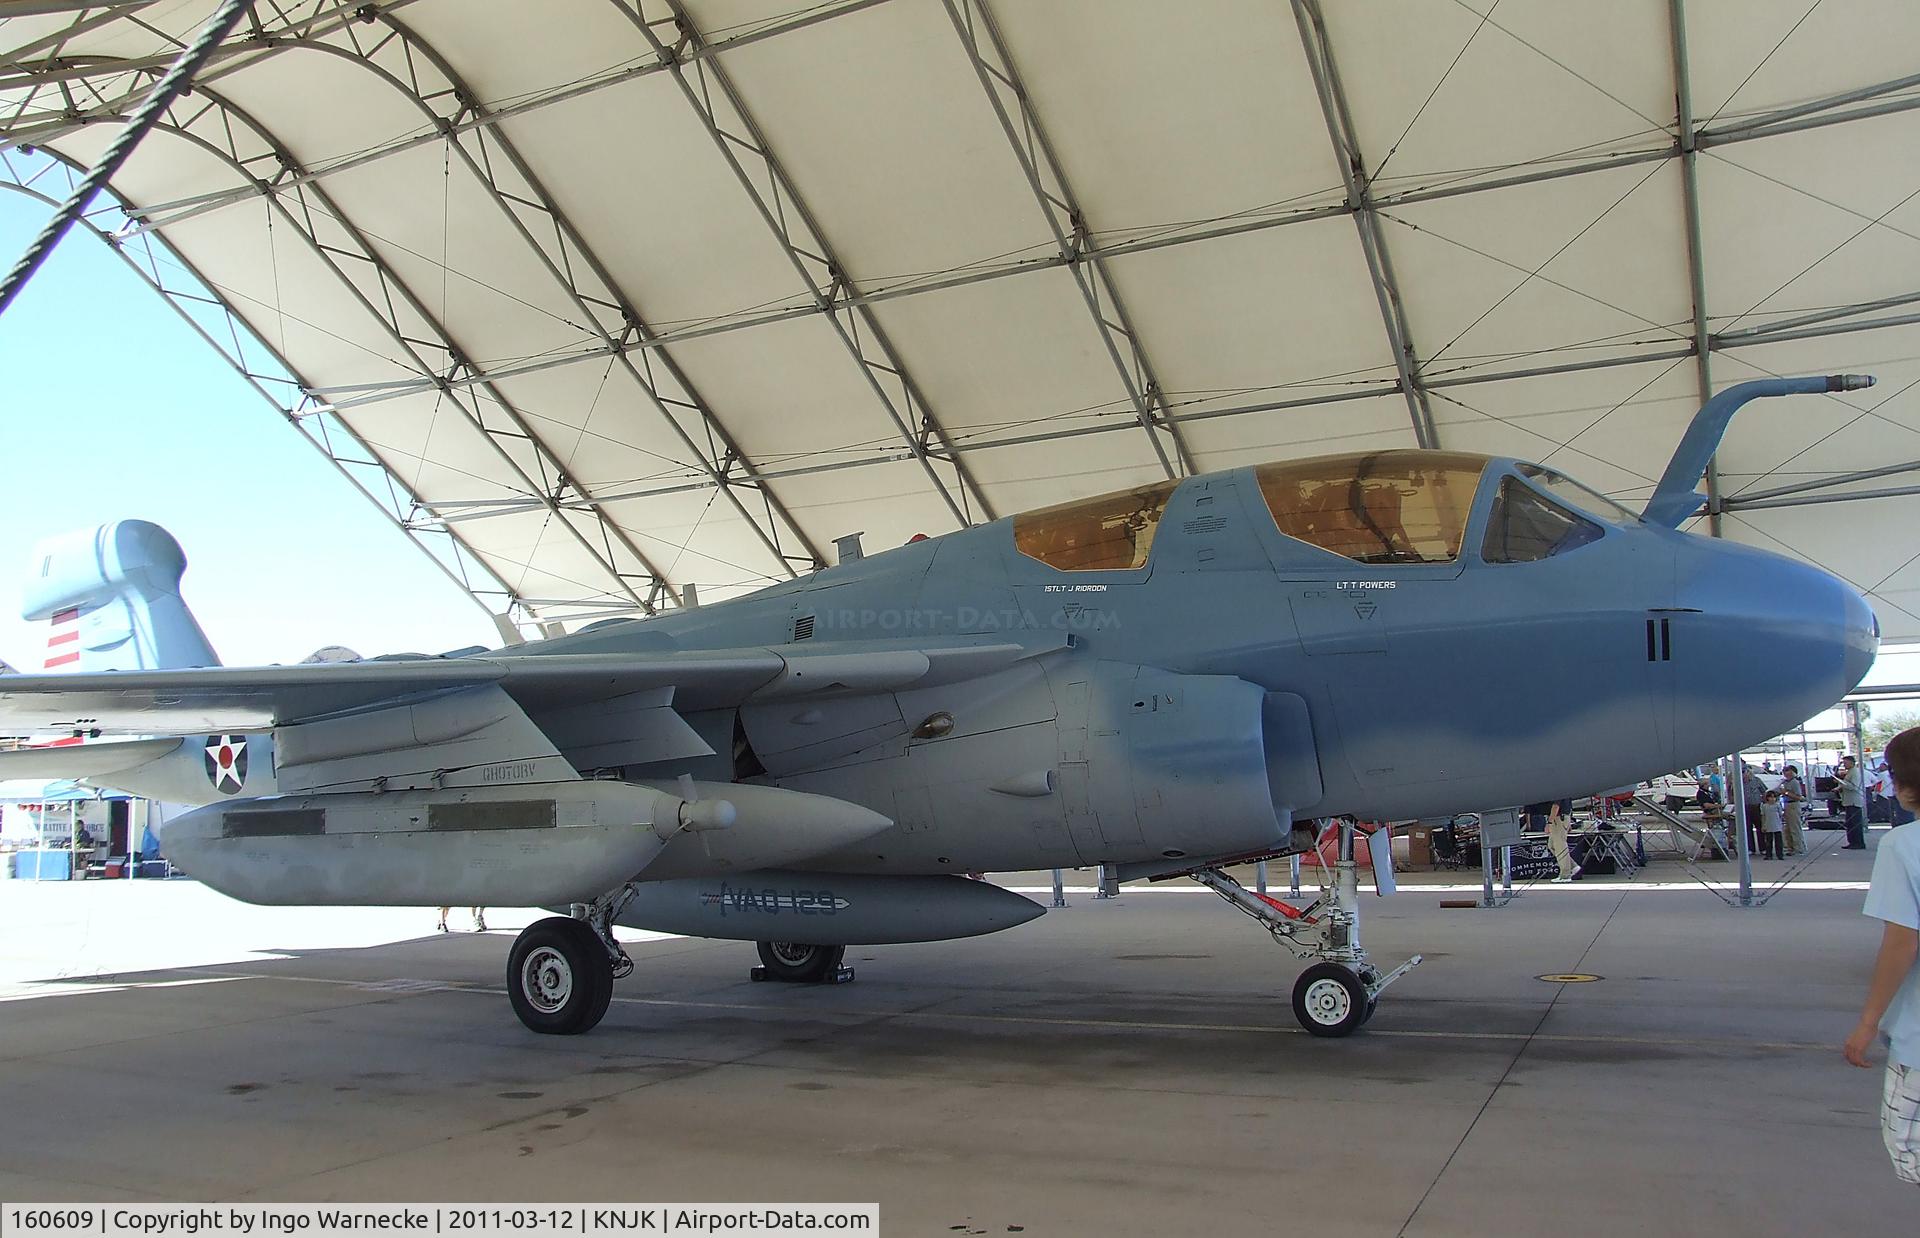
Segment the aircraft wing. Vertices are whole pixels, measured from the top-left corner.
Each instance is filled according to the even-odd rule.
[[[926,641],[833,642],[812,649],[795,647],[374,660],[354,663],[10,676],[0,679],[0,733],[194,734],[256,731],[410,705],[466,690],[496,687],[532,716],[667,689],[676,711],[715,708],[753,701],[900,690],[972,677],[1067,644],[1065,635],[1021,635],[1021,639],[982,637]]]
[[[184,741],[177,737],[67,745],[0,752],[0,781],[18,779],[89,779],[100,778],[140,767],[175,752]]]

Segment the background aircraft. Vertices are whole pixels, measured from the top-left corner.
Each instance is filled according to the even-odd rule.
[[[1457,452],[1376,451],[1229,470],[1063,504],[901,547],[714,606],[616,622],[504,652],[315,665],[13,677],[0,683],[0,715],[44,730],[202,735],[272,730],[279,796],[229,798],[174,822],[165,841],[178,862],[215,889],[264,903],[538,905],[571,910],[526,929],[511,951],[507,988],[517,1013],[535,1031],[581,1032],[598,1022],[628,961],[610,925],[758,941],[770,977],[813,981],[837,974],[844,945],[954,937],[1006,928],[1040,913],[1035,903],[953,874],[1104,863],[1126,880],[1192,874],[1314,962],[1294,984],[1294,1013],[1316,1035],[1350,1034],[1403,967],[1382,975],[1361,946],[1350,826],[1332,887],[1305,912],[1242,890],[1223,865],[1311,848],[1314,818],[1408,819],[1565,796],[1699,763],[1785,729],[1832,703],[1865,675],[1878,645],[1877,623],[1858,591],[1816,568],[1751,548],[1677,532],[1731,413],[1749,398],[1866,385],[1843,376],[1740,384],[1703,406],[1641,516],[1540,465]]]

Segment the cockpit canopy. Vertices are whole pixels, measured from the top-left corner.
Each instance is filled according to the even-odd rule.
[[[1478,483],[1489,462],[1486,456],[1464,453],[1406,450],[1330,456],[1259,466],[1254,473],[1264,500],[1283,534],[1361,563],[1446,563],[1458,558]]]
[[[1415,450],[1390,450],[1333,455],[1257,466],[1252,474],[1280,533],[1332,554],[1368,565],[1443,564],[1460,560],[1482,480],[1497,487],[1478,551],[1488,563],[1534,562],[1599,540],[1605,524],[1632,526],[1639,517],[1603,496],[1542,465],[1509,463],[1474,453]],[[1062,571],[1131,570],[1146,566],[1156,529],[1179,482],[1168,481],[1024,513],[1014,519],[1014,541],[1020,553]]]

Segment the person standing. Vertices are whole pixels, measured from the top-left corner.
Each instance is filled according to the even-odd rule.
[[[1842,849],[1865,849],[1865,797],[1860,768],[1852,756],[1843,756],[1836,767],[1835,775],[1838,795],[1841,802],[1847,840]]]
[[[1868,1053],[1876,1040],[1884,1037],[1888,1050],[1881,1114],[1884,1142],[1899,1180],[1920,1186],[1920,966],[1915,963],[1920,957],[1920,823],[1909,823],[1893,829],[1878,850],[1864,913],[1883,922],[1883,933],[1861,1019],[1842,1047],[1845,1059],[1856,1067],[1869,1068]],[[1911,811],[1920,811],[1920,728],[1911,728],[1892,738],[1886,749],[1890,779],[1897,801]]]
[[[1765,785],[1751,765],[1742,760],[1740,764],[1744,803],[1745,823],[1748,833],[1749,853],[1759,853],[1764,845],[1761,807],[1766,791]]]
[[[1801,779],[1796,765],[1785,765],[1780,791],[1783,804],[1784,828],[1784,843],[1787,855],[1802,855],[1806,850],[1803,828],[1803,806],[1807,799],[1805,782]]]
[[[1571,799],[1552,801],[1548,810],[1546,826],[1549,843],[1555,858],[1558,874],[1552,880],[1557,883],[1570,882],[1578,877],[1578,871],[1571,857],[1569,846],[1569,830],[1571,810]]]
[[[1780,793],[1774,789],[1763,792],[1760,807],[1762,826],[1762,846],[1761,853],[1763,857],[1777,860],[1784,859],[1784,817]]]

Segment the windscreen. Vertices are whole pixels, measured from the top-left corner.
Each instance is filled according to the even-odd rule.
[[[1458,559],[1473,499],[1487,459],[1479,455],[1432,451],[1396,450],[1324,457],[1261,466],[1255,471],[1263,497],[1281,533],[1357,562],[1372,564],[1448,563]]]
[[[1513,477],[1503,478],[1491,512],[1481,554],[1488,563],[1514,563],[1539,561],[1596,541],[1604,534],[1597,524],[1546,498]]]
[[[1604,522],[1619,525],[1638,523],[1639,517],[1619,504],[1565,475],[1537,464],[1521,463],[1516,465],[1516,470],[1529,479],[1537,487],[1565,506]]]

